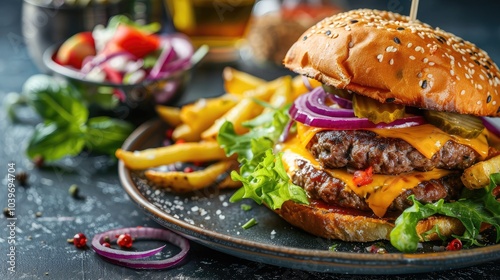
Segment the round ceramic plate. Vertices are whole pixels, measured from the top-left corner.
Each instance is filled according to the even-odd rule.
[[[500,258],[500,245],[492,242],[495,237],[495,232],[485,233],[491,245],[457,251],[444,251],[443,244],[427,243],[414,254],[405,254],[398,252],[387,242],[359,243],[349,243],[315,237],[289,225],[278,216],[266,208],[249,201],[238,203],[232,203],[228,201],[234,190],[219,190],[215,187],[183,195],[174,194],[150,185],[141,172],[129,171],[121,161],[119,167],[120,180],[126,192],[150,216],[161,225],[206,246],[240,258],[280,266],[311,271],[359,274],[395,274],[427,272],[470,266]],[[123,145],[124,150],[141,150],[161,145],[166,127],[160,120],[154,120],[144,124],[133,133]],[[258,223],[246,230],[241,226],[253,217]],[[381,248],[385,249],[386,253],[373,253]],[[242,204],[250,206],[251,210],[243,210]]]

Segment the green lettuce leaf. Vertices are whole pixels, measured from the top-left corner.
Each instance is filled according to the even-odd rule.
[[[442,199],[432,204],[421,204],[412,195],[410,198],[413,202],[413,206],[405,210],[397,219],[395,223],[395,227],[390,234],[391,243],[394,247],[403,252],[412,252],[416,251],[419,241],[419,237],[416,231],[416,226],[419,221],[433,215],[438,214],[456,218],[461,221],[466,230],[462,236],[455,236],[463,242],[465,248],[474,245],[481,245],[479,240],[481,224],[486,223],[491,225],[497,229],[496,243],[500,240],[500,204],[492,193],[494,188],[500,184],[500,173],[495,173],[490,176],[490,184],[486,188],[478,190],[465,190],[461,199],[455,202],[445,203]]]
[[[243,187],[236,191],[230,199],[231,202],[236,202],[246,198],[252,199],[259,204],[264,203],[273,209],[279,209],[284,201],[291,200],[306,204],[308,203],[307,196],[304,190],[292,183],[286,172],[281,160],[281,154],[274,154],[273,149],[290,120],[287,113],[288,107],[263,114],[252,120],[243,124],[250,129],[248,133],[241,135],[236,134],[233,124],[229,122],[225,122],[220,129],[217,140],[220,145],[225,151],[227,155],[237,154],[239,163],[241,163],[240,172],[233,171],[231,174],[232,180],[242,181]]]

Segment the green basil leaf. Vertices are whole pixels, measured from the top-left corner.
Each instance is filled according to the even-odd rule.
[[[72,126],[74,125],[61,126],[54,122],[49,123],[45,122],[37,125],[27,147],[27,156],[32,159],[37,156],[42,156],[45,162],[49,162],[58,160],[66,156],[76,156],[81,152],[85,144],[85,140],[83,136],[84,132],[84,127]]]
[[[82,125],[87,121],[88,115],[88,109],[84,104],[78,91],[73,88],[70,84],[60,81],[53,77],[42,74],[38,74],[30,77],[23,85],[23,92],[27,97],[29,103],[42,118],[47,121],[56,122],[62,125],[72,124],[77,126]]]
[[[102,116],[104,117],[96,117],[89,119],[87,125],[86,144],[87,148],[93,152],[95,152],[113,155],[115,154],[116,149],[120,148],[125,140],[133,132],[133,127],[129,122]]]

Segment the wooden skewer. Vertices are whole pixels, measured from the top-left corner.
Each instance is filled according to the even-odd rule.
[[[418,9],[419,1],[420,0],[412,0],[411,8],[410,13],[410,19],[411,21],[415,21],[416,19]]]

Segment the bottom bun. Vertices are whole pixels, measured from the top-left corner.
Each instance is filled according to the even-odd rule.
[[[314,235],[330,239],[337,239],[352,242],[365,242],[390,239],[390,233],[394,227],[394,223],[390,220],[363,216],[359,216],[341,213],[331,211],[325,208],[315,207],[309,205],[299,204],[292,201],[286,201],[280,208],[274,211],[289,223]],[[417,232],[419,235],[432,229],[437,227],[441,236],[461,235],[465,230],[463,224],[458,220],[454,218],[442,216],[433,216],[421,221],[417,225]],[[425,236],[425,241],[435,240],[439,239],[437,233],[433,233]]]

